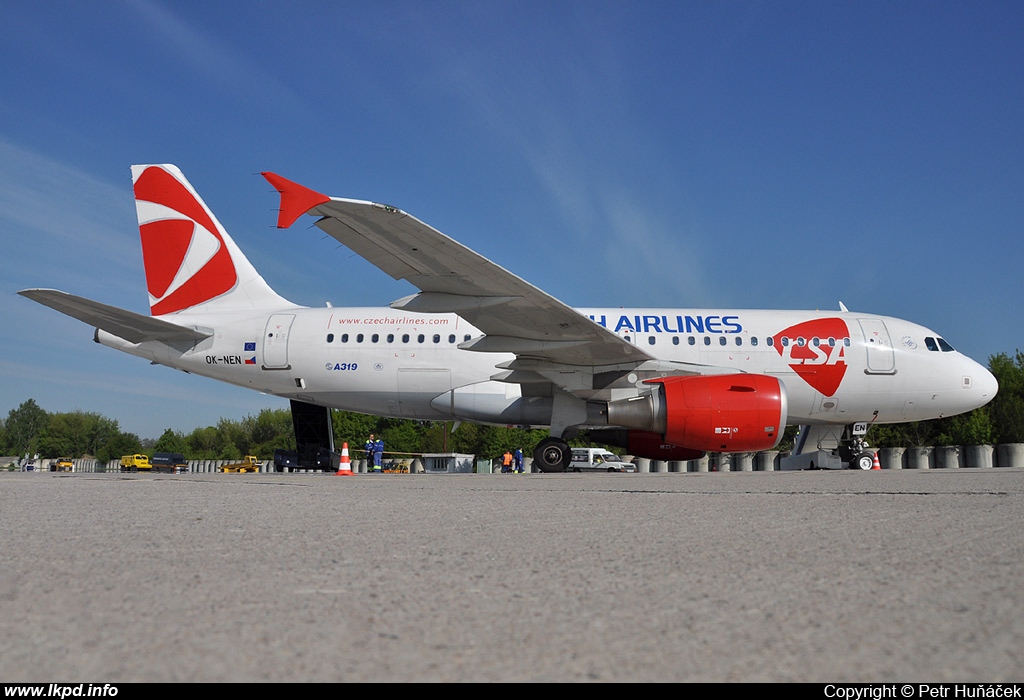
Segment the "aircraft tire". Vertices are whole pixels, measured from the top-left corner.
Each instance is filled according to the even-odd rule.
[[[534,465],[542,472],[549,473],[564,472],[571,460],[571,451],[567,443],[560,438],[548,437],[540,442],[534,451]]]
[[[863,470],[871,470],[874,462],[874,455],[870,452],[862,452],[857,455],[851,466],[856,469]]]

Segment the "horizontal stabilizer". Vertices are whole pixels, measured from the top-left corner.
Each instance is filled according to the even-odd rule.
[[[206,332],[178,325],[162,320],[115,307],[53,289],[28,289],[17,292],[23,296],[130,342],[139,343],[146,341],[156,341],[172,344],[183,342],[195,343],[213,335],[212,331]]]

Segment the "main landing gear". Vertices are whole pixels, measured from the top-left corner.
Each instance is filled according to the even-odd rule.
[[[560,438],[548,437],[541,441],[535,449],[533,454],[534,460],[533,464],[542,472],[548,473],[565,471],[570,463],[572,454],[568,443]]]

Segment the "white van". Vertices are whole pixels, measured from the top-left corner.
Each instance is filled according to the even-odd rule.
[[[566,471],[573,472],[595,471],[612,472],[637,472],[634,464],[622,461],[620,457],[603,448],[572,448],[572,459]]]

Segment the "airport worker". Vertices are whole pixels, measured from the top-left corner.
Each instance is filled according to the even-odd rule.
[[[507,448],[502,458],[502,473],[512,473],[512,464],[513,460],[511,452]]]
[[[523,473],[524,469],[524,459],[522,449],[521,447],[517,447],[513,454],[513,465],[515,473]]]
[[[373,444],[373,466],[374,472],[380,473],[382,469],[382,458],[384,450],[384,444],[382,438],[377,437]]]
[[[371,471],[373,466],[374,440],[374,434],[370,434],[364,444],[364,452],[367,471]]]

